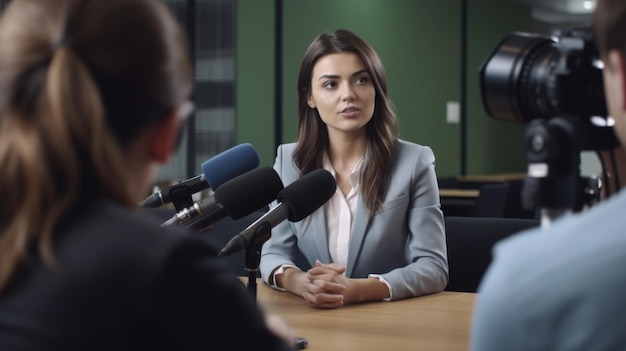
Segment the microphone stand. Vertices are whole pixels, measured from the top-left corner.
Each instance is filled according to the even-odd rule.
[[[252,237],[251,241],[247,243],[246,250],[246,271],[248,271],[248,278],[247,289],[252,293],[255,300],[257,300],[257,282],[256,284],[259,268],[262,244],[269,239],[271,235],[271,231],[272,227],[268,220],[259,224]],[[305,349],[308,345],[308,339],[303,337],[295,337],[294,341],[295,347],[298,350]]]
[[[259,224],[251,239],[247,244],[245,250],[246,250],[245,261],[245,269],[248,273],[248,279],[247,288],[253,295],[256,301],[257,295],[257,280],[259,269],[262,244],[269,239],[271,235],[271,230],[272,228],[268,220]]]

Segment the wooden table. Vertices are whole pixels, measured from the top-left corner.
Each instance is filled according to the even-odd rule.
[[[348,351],[355,350],[365,351],[440,350],[468,350],[471,315],[476,295],[471,293],[442,292],[436,294],[390,302],[384,301],[346,306],[338,309],[326,310],[312,308],[301,298],[287,292],[275,291],[259,280],[257,286],[257,300],[261,307],[284,318],[293,329],[296,335],[309,339],[308,350]]]
[[[479,189],[453,189],[443,188],[439,190],[440,198],[472,198],[474,199],[479,197],[480,193]]]
[[[525,179],[528,175],[525,173],[510,173],[506,174],[481,175],[472,175],[458,176],[456,177],[457,181],[462,182],[492,183],[497,182],[502,182],[517,181]]]

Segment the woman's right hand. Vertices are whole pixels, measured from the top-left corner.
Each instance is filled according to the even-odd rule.
[[[316,275],[316,279],[311,280],[309,272],[303,272],[297,269],[291,268],[287,268],[282,276],[282,287],[296,295],[303,297],[312,307],[321,308],[336,308],[344,305],[344,299],[343,292],[347,287],[329,279],[324,279],[324,275]],[[332,274],[343,274],[345,268],[333,265]],[[326,269],[331,269],[331,267],[326,267]]]

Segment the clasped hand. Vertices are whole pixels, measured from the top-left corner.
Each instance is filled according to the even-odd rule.
[[[350,278],[347,278],[344,274],[346,267],[335,263],[326,264],[316,261],[316,265],[303,275],[307,280],[303,280],[301,296],[314,307],[319,308],[336,308],[352,302],[351,294],[353,285]]]

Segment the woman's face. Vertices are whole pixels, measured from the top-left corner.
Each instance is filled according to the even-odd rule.
[[[366,124],[370,121],[373,115],[375,104],[375,88],[370,73],[357,55],[353,53],[345,52],[325,55],[318,59],[313,69],[311,80],[311,94],[308,100],[309,107],[316,108],[323,122],[327,125],[329,136],[339,133],[347,133],[364,132]]]

